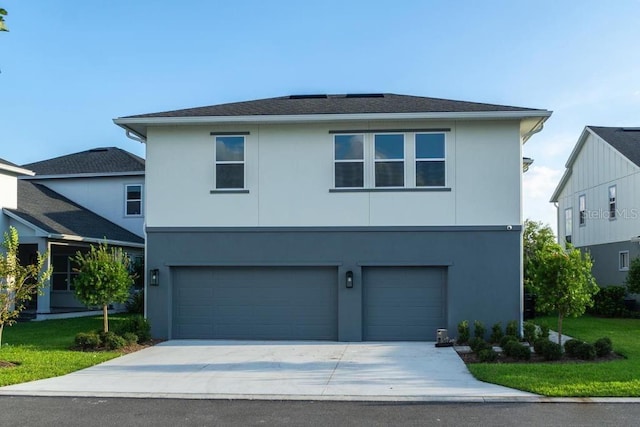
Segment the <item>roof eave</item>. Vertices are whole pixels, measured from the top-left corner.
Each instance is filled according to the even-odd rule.
[[[146,138],[146,131],[149,126],[200,125],[215,124],[259,124],[282,123],[302,123],[370,120],[417,120],[421,119],[430,120],[488,120],[521,119],[539,118],[543,123],[553,112],[546,110],[524,110],[520,111],[459,112],[429,112],[407,113],[369,113],[347,114],[314,114],[292,115],[260,115],[238,116],[200,116],[178,117],[133,117],[112,119],[115,124],[143,139]]]
[[[145,171],[130,171],[128,172],[120,172],[98,173],[90,173],[68,174],[64,174],[34,175],[22,177],[19,179],[28,180],[63,179],[84,178],[102,178],[115,177],[138,176],[145,176]]]
[[[33,176],[36,174],[33,171],[19,167],[14,166],[5,164],[4,163],[0,163],[0,170],[2,170],[18,175],[22,175]]]

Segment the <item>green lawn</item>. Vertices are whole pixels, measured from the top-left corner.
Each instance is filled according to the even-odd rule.
[[[100,363],[119,356],[120,352],[87,352],[73,351],[69,349],[73,344],[75,335],[79,332],[87,332],[102,329],[102,316],[79,318],[36,322],[18,323],[10,327],[5,327],[0,355],[0,361],[7,361],[19,365],[15,367],[0,368],[0,386],[3,386],[62,375]],[[109,317],[111,329],[119,322],[125,319],[128,315],[114,315]]]
[[[502,385],[547,396],[586,397],[640,397],[640,319],[608,319],[585,316],[581,317],[565,319],[563,326],[563,334],[591,342],[606,335],[613,341],[614,351],[624,356],[624,359],[598,363],[584,362],[569,363],[491,364],[469,364],[469,369],[474,376],[483,381]],[[545,323],[556,330],[557,321],[555,317],[536,318],[536,323]]]

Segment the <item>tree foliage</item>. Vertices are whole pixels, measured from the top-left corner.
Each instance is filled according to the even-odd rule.
[[[0,8],[0,31],[8,31],[7,26],[6,28],[4,17],[5,16],[8,14],[6,10],[2,8]]]
[[[112,303],[123,303],[127,301],[130,295],[130,288],[134,281],[129,271],[129,259],[124,251],[120,248],[110,247],[104,242],[97,246],[92,246],[89,252],[85,254],[78,252],[74,258],[78,265],[78,276],[74,279],[75,295],[80,301],[89,306],[99,306],[103,307],[104,325],[104,331],[108,333],[108,305]]]
[[[631,261],[625,282],[625,284],[629,293],[640,293],[640,257],[636,257]]]
[[[526,292],[535,293],[536,289],[535,275],[535,271],[540,262],[538,255],[546,245],[555,243],[555,237],[552,230],[548,225],[527,219],[524,224],[523,237],[523,257],[524,279],[524,287]]]
[[[588,254],[585,254],[569,245],[565,251],[558,243],[553,242],[543,246],[536,254],[538,260],[534,273],[534,279],[536,283],[537,297],[537,307],[542,311],[553,311],[558,313],[558,343],[561,344],[562,326],[563,317],[571,316],[576,317],[584,314],[587,307],[593,306],[593,297],[599,289],[591,273],[592,262]]]
[[[25,266],[21,265],[18,257],[19,237],[16,228],[10,227],[9,231],[4,233],[4,239],[3,243],[4,253],[0,253],[0,347],[2,342],[2,334],[5,326],[14,324],[21,311],[25,308],[25,304],[44,287],[52,272],[50,267],[45,270],[44,266],[47,256],[38,254],[35,264]]]

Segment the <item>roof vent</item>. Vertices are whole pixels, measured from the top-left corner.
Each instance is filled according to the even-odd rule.
[[[89,152],[107,152],[108,150],[108,148],[100,147],[98,148],[94,148],[89,150]]]
[[[385,94],[379,93],[362,93],[360,94],[346,94],[345,97],[348,98],[383,98]]]
[[[309,94],[305,95],[303,94],[301,95],[291,95],[290,94],[289,99],[326,99],[328,96],[325,94]]]
[[[628,127],[620,129],[624,132],[640,132],[640,127]]]

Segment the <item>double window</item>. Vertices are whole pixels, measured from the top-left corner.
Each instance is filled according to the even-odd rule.
[[[134,184],[130,185],[125,185],[125,216],[142,216],[142,202],[143,186],[140,184]]]
[[[334,188],[415,188],[444,187],[446,183],[446,154],[445,133],[439,132],[381,133],[366,134],[334,134]]]
[[[245,137],[240,135],[221,135],[215,137],[215,189],[244,189],[245,185]]]

